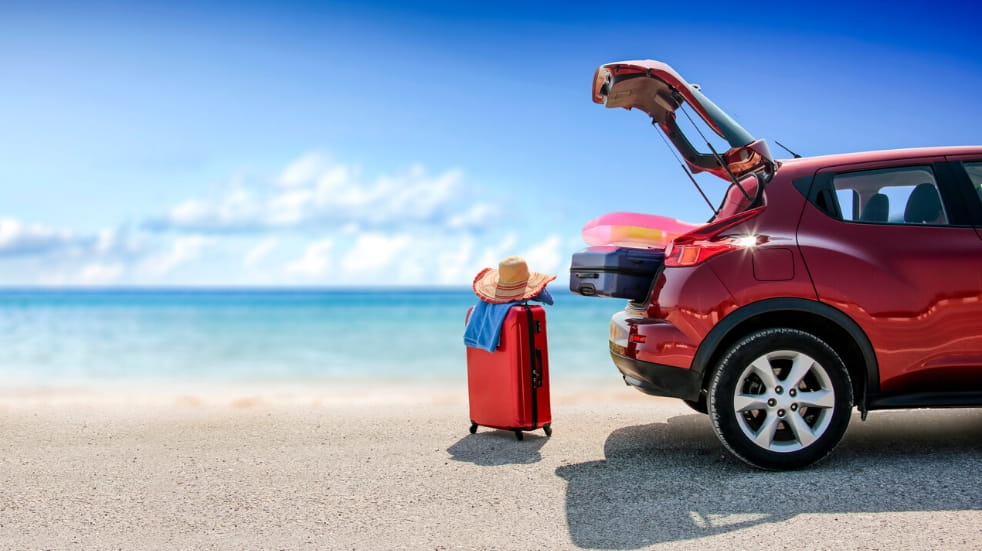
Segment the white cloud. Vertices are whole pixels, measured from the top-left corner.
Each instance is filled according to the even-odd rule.
[[[271,199],[264,220],[258,221],[259,225],[284,226],[296,225],[302,223],[311,216],[311,205],[316,197],[314,191],[307,189],[291,189]]]
[[[568,270],[568,265],[562,241],[559,235],[551,235],[541,242],[534,245],[527,249],[522,255],[527,262],[530,270],[538,272],[561,276],[564,271]]]
[[[497,205],[485,203],[478,203],[470,207],[463,211],[449,217],[447,224],[450,228],[457,229],[464,229],[485,227],[499,218],[500,210]]]
[[[477,265],[479,268],[490,267],[497,268],[498,264],[502,258],[516,254],[515,249],[518,243],[518,236],[514,233],[509,233],[497,245],[486,247],[481,253],[477,260]]]
[[[427,265],[422,262],[415,263],[420,269],[420,279],[427,277],[432,278],[426,283],[436,283],[445,285],[462,284],[471,281],[478,270],[474,263],[474,255],[477,243],[473,237],[466,235],[443,247],[435,256],[436,262]]]
[[[118,281],[124,270],[124,266],[119,262],[110,264],[94,263],[88,264],[83,267],[78,277],[78,283],[86,285],[106,285],[114,283]]]
[[[194,199],[190,199],[179,204],[172,208],[170,214],[170,219],[177,224],[192,224],[198,221],[206,219],[211,216],[210,207],[205,202]]]
[[[421,264],[427,267],[425,283],[430,284],[469,286],[478,272],[487,267],[497,267],[500,260],[505,257],[516,253],[515,249],[518,239],[516,233],[508,233],[498,243],[490,244],[479,241],[476,237],[464,234],[459,237],[447,238],[438,242],[438,249],[431,253],[431,258],[437,260]]]
[[[469,286],[478,272],[485,267],[496,267],[500,259],[515,253],[517,238],[515,234],[506,235],[499,243],[488,245],[470,234],[450,235],[443,233],[430,233],[388,237],[388,243],[393,244],[389,250],[398,248],[398,254],[389,255],[390,262],[380,266],[374,266],[376,276],[372,284]],[[369,274],[367,268],[356,273]]]
[[[120,245],[120,238],[116,230],[107,228],[99,231],[97,235],[93,249],[98,254],[108,254],[118,249]]]
[[[330,258],[328,255],[334,244],[333,239],[327,238],[315,242],[309,245],[306,249],[303,257],[287,265],[285,271],[287,274],[309,278],[319,277],[325,274],[330,266]]]
[[[478,271],[486,267],[496,267],[501,258],[517,253],[518,238],[516,234],[510,233],[497,242],[490,245],[469,234],[451,235],[444,232],[383,234],[375,233],[360,236],[350,243],[350,247],[341,253],[341,257],[333,284],[352,285],[438,285],[469,286]]]
[[[226,192],[212,197],[194,198],[175,204],[165,216],[136,229],[123,225],[91,232],[74,232],[0,217],[0,257],[6,280],[61,285],[244,283],[259,281],[269,285],[313,282],[334,285],[469,285],[480,268],[494,267],[503,256],[523,254],[533,270],[558,273],[567,255],[558,249],[569,241],[551,235],[547,237],[515,216],[504,230],[494,227],[505,211],[503,203],[487,200],[479,190],[465,188],[462,174],[454,169],[435,174],[418,165],[395,173],[363,177],[357,167],[338,163],[322,154],[306,154],[265,181],[233,177]],[[173,229],[183,233],[146,232]]]
[[[271,252],[278,245],[278,240],[274,238],[270,237],[262,240],[254,246],[248,251],[243,259],[243,266],[250,268],[255,266]]]
[[[76,238],[72,232],[55,230],[36,224],[27,225],[18,220],[11,218],[1,218],[0,223],[0,255],[24,255],[44,253],[68,247],[84,245],[87,240]]]
[[[352,246],[342,259],[341,266],[344,274],[348,276],[362,274],[381,280],[385,280],[387,275],[391,278],[391,273],[385,274],[384,270],[401,259],[406,257],[408,252],[412,250],[410,246],[414,239],[407,235],[385,235],[374,233],[360,235]]]
[[[287,165],[281,174],[277,182],[280,186],[289,187],[304,185],[315,179],[316,175],[324,170],[326,161],[321,154],[311,153],[303,156]]]
[[[199,199],[190,199],[175,206],[164,221],[154,221],[151,226],[175,227],[202,230],[231,229],[232,228],[241,229],[260,224],[263,207],[259,200],[248,190],[238,186],[216,201],[210,203]]]
[[[145,224],[147,228],[214,232],[253,231],[317,226],[332,228],[353,224],[378,230],[396,230],[414,226],[447,226],[458,229],[478,227],[494,220],[498,210],[493,204],[466,205],[462,185],[462,172],[449,170],[434,176],[429,174],[424,167],[417,165],[404,172],[391,175],[381,175],[373,180],[364,180],[356,168],[334,162],[322,153],[306,154],[288,165],[279,176],[264,186],[248,189],[240,185],[216,199],[193,198],[177,204],[165,217],[150,220]]]
[[[147,259],[141,264],[140,271],[145,274],[152,276],[162,276],[170,273],[179,267],[198,258],[204,249],[215,241],[211,238],[196,235],[176,239],[170,250]]]

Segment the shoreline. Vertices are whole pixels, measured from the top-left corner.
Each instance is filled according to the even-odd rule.
[[[283,382],[218,383],[214,382],[187,383],[167,382],[86,383],[57,385],[0,385],[0,410],[71,406],[111,407],[148,406],[202,407],[239,409],[259,407],[298,406],[393,405],[408,406],[447,405],[468,405],[466,375],[455,381],[426,381],[414,380]],[[679,402],[673,399],[648,396],[624,384],[615,375],[607,379],[562,381],[549,384],[552,406],[579,404],[608,404],[622,402]]]

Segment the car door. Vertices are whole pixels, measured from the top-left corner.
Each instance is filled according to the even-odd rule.
[[[870,389],[881,396],[982,390],[982,243],[973,224],[973,212],[959,188],[957,176],[943,155],[830,167],[817,172],[812,186],[827,186],[836,208],[824,211],[810,204],[804,210],[799,228],[799,244],[820,300],[848,313],[863,328],[874,347],[879,367],[879,389]]]

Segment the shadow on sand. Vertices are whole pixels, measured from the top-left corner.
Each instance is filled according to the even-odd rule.
[[[573,542],[582,548],[635,549],[658,543],[694,539],[766,523],[780,522],[800,514],[819,513],[969,510],[982,509],[982,410],[874,412],[865,424],[855,416],[843,441],[828,459],[806,470],[791,472],[766,472],[753,469],[725,453],[712,430],[707,415],[676,416],[667,422],[621,428],[610,434],[605,444],[605,460],[559,467],[555,473],[567,481],[566,509],[568,526]]]
[[[466,436],[448,448],[453,460],[473,463],[480,466],[497,466],[513,464],[531,464],[541,461],[541,449],[549,439],[540,431],[534,432],[525,432],[522,442],[517,440],[513,432],[509,431],[481,428],[478,433]]]

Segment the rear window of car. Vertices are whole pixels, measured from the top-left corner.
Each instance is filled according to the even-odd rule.
[[[756,176],[750,175],[739,181],[739,188],[737,184],[731,184],[727,191],[719,208],[717,215],[713,217],[711,221],[721,220],[733,216],[750,208],[757,202],[757,197],[759,190],[759,184]]]
[[[832,180],[835,199],[838,203],[838,217],[844,221],[887,224],[948,224],[948,218],[941,200],[932,168],[928,166],[910,166],[836,174]]]
[[[972,182],[973,186],[981,199],[982,199],[982,162],[967,162],[963,164],[965,170]]]

